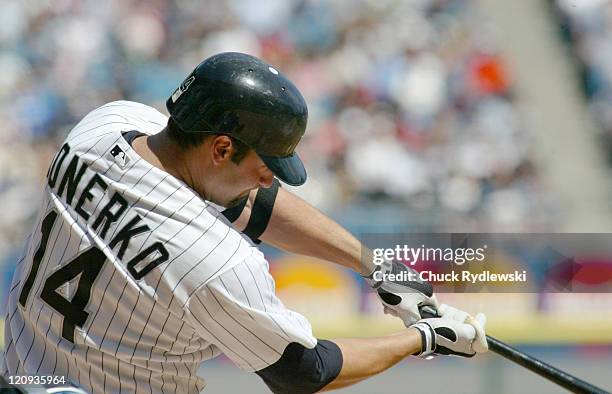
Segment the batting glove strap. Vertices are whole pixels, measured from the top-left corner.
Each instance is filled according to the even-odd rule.
[[[421,352],[414,355],[422,358],[427,358],[435,352],[436,348],[436,335],[434,329],[428,324],[424,322],[419,322],[410,326],[417,329],[421,335]]]
[[[392,262],[386,259],[382,264],[376,265],[375,269],[368,275],[361,275],[373,289],[377,289],[383,284],[382,280],[375,281],[374,276],[376,272],[382,271],[383,274],[392,271]]]

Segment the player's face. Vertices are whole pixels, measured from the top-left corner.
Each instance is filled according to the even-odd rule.
[[[228,206],[232,206],[236,204],[245,197],[248,196],[251,190],[261,187],[267,188],[271,186],[273,181],[273,174],[254,151],[250,150],[248,154],[243,159],[239,164],[231,163],[236,165],[236,172],[237,178],[233,183],[238,194],[230,200]]]
[[[216,187],[210,191],[208,198],[209,200],[226,207],[233,206],[249,194],[251,190],[261,187],[267,188],[271,186],[273,181],[273,174],[254,151],[250,150],[242,160],[237,164],[230,159],[225,161],[218,167],[220,176],[217,178]]]

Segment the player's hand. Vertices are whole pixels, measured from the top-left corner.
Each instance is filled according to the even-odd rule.
[[[383,305],[384,312],[400,318],[407,327],[422,318],[418,308],[428,305],[438,310],[439,304],[433,292],[433,287],[427,282],[419,280],[418,272],[401,263],[386,261],[377,267],[375,274],[378,270],[382,274],[393,274],[396,278],[401,276],[408,277],[410,272],[413,280],[379,280],[384,277],[379,274],[375,275],[373,274],[366,278],[371,287],[377,291]]]
[[[476,354],[488,351],[488,347],[485,330],[486,318],[484,314],[480,313],[473,317],[461,310],[442,304],[438,310],[439,317],[422,319],[411,326],[419,330],[422,337],[424,346],[421,352],[418,356],[425,357],[435,354],[450,355],[465,357],[472,357]]]

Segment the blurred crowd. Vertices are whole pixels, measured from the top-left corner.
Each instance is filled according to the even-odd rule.
[[[512,91],[512,76],[496,46],[495,31],[480,14],[475,2],[466,0],[308,0],[211,0],[204,2],[197,0],[41,0],[35,1],[3,0],[0,6],[0,150],[0,205],[3,213],[0,228],[0,261],[14,256],[37,212],[42,184],[49,160],[70,128],[88,111],[111,100],[126,99],[150,104],[165,112],[164,101],[192,68],[208,55],[227,50],[246,52],[262,57],[288,75],[303,92],[309,105],[309,126],[299,150],[309,172],[309,182],[297,191],[324,211],[333,212],[355,205],[366,221],[373,221],[370,206],[383,205],[397,212],[414,212],[440,219],[441,227],[453,222],[466,231],[507,229],[521,231],[540,229],[550,216],[530,148],[530,132],[523,127]],[[600,59],[607,62],[607,91],[610,95],[610,59]]]
[[[612,0],[555,0],[554,6],[560,19],[563,34],[569,43],[581,70],[583,86],[589,102],[591,112],[604,132],[603,139],[607,148],[608,162],[612,167],[612,26]]]

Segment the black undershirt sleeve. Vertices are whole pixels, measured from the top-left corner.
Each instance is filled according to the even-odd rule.
[[[326,340],[318,340],[317,344],[313,349],[309,349],[300,344],[293,342],[288,345],[279,360],[275,363],[261,370],[256,372],[264,381],[273,393],[278,394],[285,393],[300,394],[313,393],[318,391],[334,380],[339,375],[343,362],[341,350],[334,342]]]
[[[275,177],[270,188],[259,188],[254,201],[249,220],[245,228],[242,232],[250,238],[254,243],[260,243],[259,237],[263,234],[269,222],[272,212],[280,183]],[[226,209],[222,213],[230,222],[234,222],[241,214],[247,202],[247,197],[234,207]]]
[[[237,204],[230,208],[225,209],[222,213],[229,221],[233,223],[234,222],[239,218],[248,200],[248,196],[243,199]]]
[[[247,225],[243,232],[253,240],[258,240],[265,230],[269,222],[272,212],[280,184],[278,180],[275,177],[270,188],[259,188],[254,202],[248,224]]]

